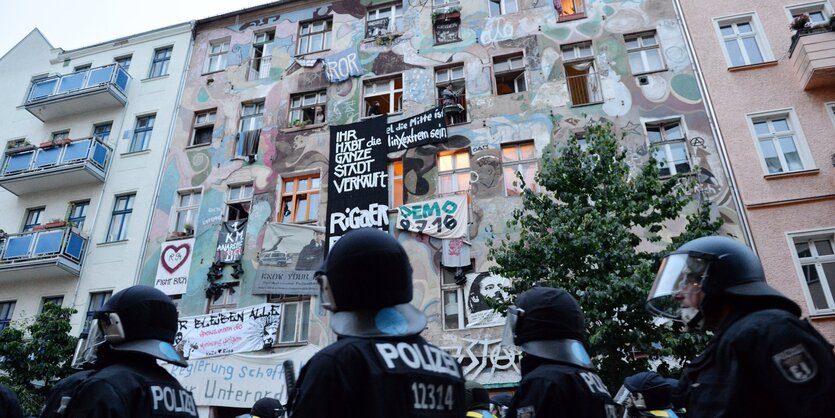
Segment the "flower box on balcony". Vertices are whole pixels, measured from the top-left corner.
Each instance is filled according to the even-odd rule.
[[[434,18],[435,21],[444,21],[449,20],[456,19],[460,18],[460,12],[458,11],[452,11],[454,12],[444,13],[440,13],[435,15]]]
[[[64,145],[70,144],[72,141],[72,139],[68,138],[64,138],[66,139],[62,139],[54,141],[54,144],[59,146]]]
[[[39,144],[39,148],[43,149],[47,149],[52,148],[56,144],[51,141],[47,141]]]
[[[26,144],[24,145],[16,146],[11,148],[7,148],[6,153],[7,154],[15,154],[30,151],[36,149],[35,145],[30,144]]]
[[[61,228],[66,226],[67,225],[67,221],[61,220],[55,220],[47,223],[42,226],[46,229]]]

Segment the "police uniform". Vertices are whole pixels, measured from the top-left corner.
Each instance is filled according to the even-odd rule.
[[[11,390],[0,384],[0,417],[9,418],[22,418],[22,413],[20,404],[15,394]]]
[[[290,418],[346,417],[350,418],[437,417],[461,418],[465,416],[463,375],[460,366],[449,354],[425,341],[419,335],[427,323],[425,315],[409,303],[413,296],[411,264],[405,251],[395,238],[379,230],[364,228],[347,233],[333,245],[317,275],[322,306],[332,312],[329,325],[339,337],[338,341],[315,354],[306,364],[302,370],[289,406]]]
[[[831,345],[806,321],[800,319],[793,313],[779,309],[766,309],[744,314],[718,333],[703,354],[690,363],[687,372],[689,387],[688,418],[754,417],[761,418],[776,417],[811,418],[835,416],[835,359]]]

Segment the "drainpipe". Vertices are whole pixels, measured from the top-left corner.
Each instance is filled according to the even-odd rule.
[[[745,209],[742,203],[737,184],[728,155],[725,143],[708,90],[686,21],[684,15],[680,0],[673,0],[676,17],[680,25],[688,51],[691,57],[691,65],[707,110],[711,129],[713,135],[718,149],[723,168],[726,172],[729,180],[729,185],[732,199],[739,210],[740,225],[747,245],[751,247],[755,253],[757,252],[755,243],[751,233]]]
[[[189,40],[189,45],[185,62],[184,62],[176,100],[174,105],[168,133],[164,149],[165,154],[163,156],[154,192],[154,196],[147,219],[147,225],[142,239],[143,244],[134,275],[134,284],[138,284],[140,277],[141,269],[144,263],[144,258],[149,244],[148,240],[152,226],[153,216],[159,199],[159,195],[169,148],[172,141],[179,109],[183,93],[191,58],[194,41],[194,37],[196,21],[192,20],[190,23],[191,29],[191,36]]]

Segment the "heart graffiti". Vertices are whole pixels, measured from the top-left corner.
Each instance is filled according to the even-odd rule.
[[[190,253],[190,245],[186,243],[176,246],[166,246],[162,252],[161,264],[168,273],[172,274],[180,267],[184,264],[189,257]]]

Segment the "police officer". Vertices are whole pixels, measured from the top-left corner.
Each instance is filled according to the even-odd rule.
[[[738,241],[725,237],[711,236],[692,240],[664,258],[647,301],[647,309],[656,315],[686,322],[689,327],[713,329],[715,333],[704,352],[690,363],[682,380],[688,385],[687,415],[691,418],[754,417],[832,417],[835,412],[835,359],[831,345],[806,321],[799,318],[801,311],[797,304],[766,284],[763,270],[759,260],[750,249]]]
[[[16,395],[4,385],[0,384],[0,417],[9,418],[22,418],[22,412],[20,404]]]
[[[268,397],[264,397],[255,402],[251,409],[250,414],[251,418],[279,418],[284,416],[284,407],[278,399]]]
[[[615,397],[616,402],[624,406],[626,410],[625,417],[633,418],[652,417],[659,417],[678,418],[677,413],[673,411],[672,394],[672,388],[669,382],[657,373],[649,371],[635,374],[626,378],[623,385]]]
[[[465,404],[467,412],[466,415],[467,418],[497,418],[489,411],[490,405],[490,399],[489,394],[485,388],[478,382],[469,380],[465,382]]]
[[[511,418],[537,418],[558,417],[589,418],[614,418],[616,414],[614,403],[605,385],[595,372],[589,356],[583,345],[585,338],[585,324],[584,315],[574,298],[562,289],[542,287],[536,287],[523,292],[518,298],[515,305],[508,308],[504,340],[505,346],[514,343],[524,352],[521,362],[522,379],[507,414]]]
[[[92,366],[92,370],[83,370],[80,378],[73,375],[66,378],[76,382],[69,388],[59,382],[60,391],[51,393],[42,416],[62,416],[70,418],[134,417],[161,417],[166,416],[197,417],[196,405],[191,393],[183,388],[166,370],[156,363],[160,360],[184,367],[188,364],[173,347],[174,337],[177,330],[177,309],[168,296],[158,290],[147,286],[134,286],[114,294],[93,319],[88,337],[80,343],[73,364]],[[55,410],[48,405],[54,405],[57,396],[59,408]]]
[[[404,248],[391,236],[379,230],[366,228],[349,232],[333,245],[319,273],[320,295],[323,306],[332,311],[330,326],[338,336],[338,341],[315,354],[301,371],[289,408],[291,418],[342,417],[385,418],[410,416],[459,418],[464,416],[464,380],[459,364],[446,352],[428,343],[419,335],[427,323],[425,315],[409,303],[412,299],[412,268]]]

